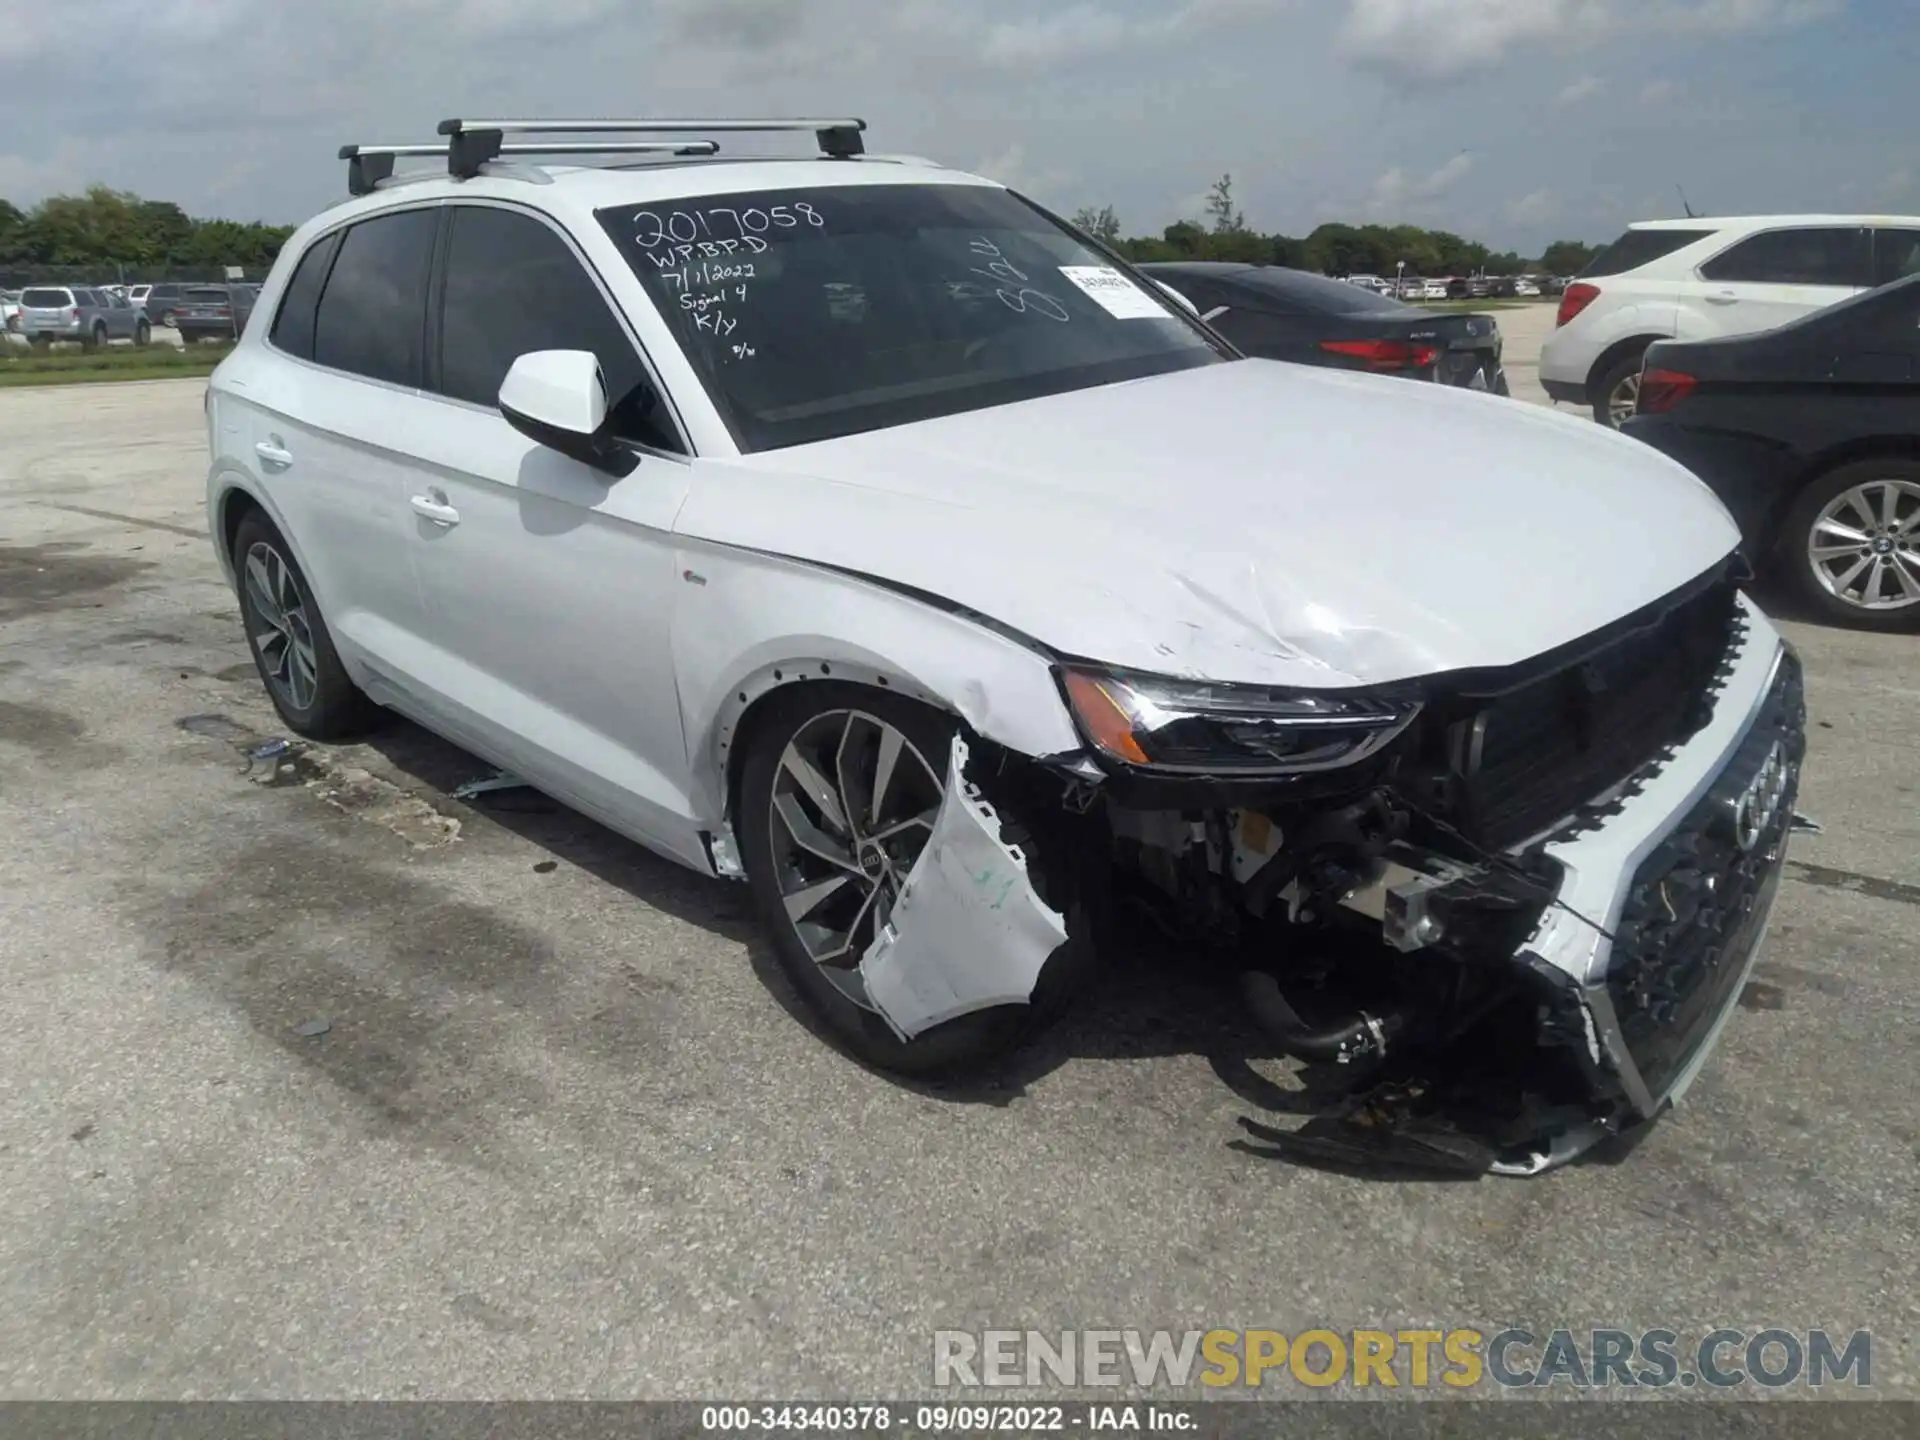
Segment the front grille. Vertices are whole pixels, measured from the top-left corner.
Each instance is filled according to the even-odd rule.
[[[1805,752],[1805,707],[1799,662],[1788,652],[1763,709],[1743,745],[1710,791],[1636,871],[1615,934],[1606,982],[1627,1050],[1652,1095],[1659,1098],[1680,1074],[1733,996],[1777,881],[1792,820],[1800,764]],[[1747,795],[1772,758],[1779,762],[1778,783]]]
[[[1461,807],[1469,833],[1483,845],[1502,850],[1560,825],[1583,807],[1605,797],[1672,746],[1682,742],[1710,720],[1714,677],[1729,648],[1736,623],[1735,586],[1722,580],[1593,653],[1482,706],[1456,728],[1456,771],[1462,776]]]

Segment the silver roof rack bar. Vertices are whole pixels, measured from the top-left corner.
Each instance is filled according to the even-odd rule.
[[[835,158],[849,158],[864,153],[862,134],[866,127],[860,118],[768,118],[652,119],[648,118],[512,119],[470,120],[455,118],[440,122],[437,133],[450,137],[449,170],[456,176],[469,177],[501,146],[507,134],[718,134],[800,132],[812,131],[822,153]]]
[[[513,156],[612,155],[659,154],[679,156],[706,156],[718,153],[719,145],[713,140],[588,142],[559,140],[551,143],[524,143],[491,145],[488,158]],[[382,181],[392,177],[394,157],[445,156],[453,157],[454,141],[440,144],[385,144],[341,146],[339,156],[349,161],[349,192],[354,196],[370,193]]]

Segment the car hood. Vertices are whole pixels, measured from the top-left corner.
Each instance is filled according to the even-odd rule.
[[[1394,379],[1246,359],[701,465],[675,529],[688,536],[830,566],[945,599],[1072,656],[1140,670],[1269,685],[1339,686],[1387,682],[1461,668],[1511,665],[1586,634],[1678,588],[1728,556],[1740,537],[1724,506],[1680,465],[1622,435],[1517,401]]]

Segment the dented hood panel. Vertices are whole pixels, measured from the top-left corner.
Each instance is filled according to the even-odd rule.
[[[677,527],[684,534],[844,568],[945,598],[1075,656],[1138,669],[1261,684],[1334,686],[1385,682],[1459,668],[1514,664],[1593,630],[1685,584],[1736,547],[1738,530],[1713,494],[1676,463],[1607,429],[1510,400],[1401,380],[1247,360],[985,410],[734,460],[703,462]]]

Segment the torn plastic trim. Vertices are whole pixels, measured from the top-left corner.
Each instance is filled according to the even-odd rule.
[[[904,1041],[966,1014],[1003,1005],[1028,1003],[1048,958],[1067,940],[1065,917],[1046,904],[1033,887],[1022,850],[1002,840],[999,815],[964,773],[969,753],[963,737],[954,736],[944,794],[929,840],[904,880],[899,898],[879,927],[858,968],[869,1000],[887,1023]]]
[[[723,822],[717,831],[702,831],[701,836],[713,873],[719,878],[736,881],[745,881],[747,876],[736,838],[730,824]]]

